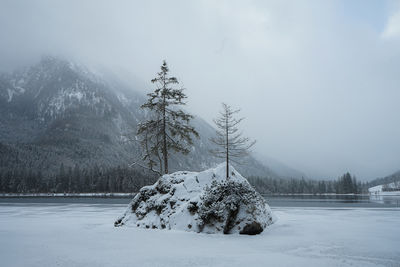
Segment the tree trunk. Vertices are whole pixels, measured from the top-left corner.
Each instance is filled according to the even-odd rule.
[[[168,159],[167,148],[166,131],[165,113],[165,109],[164,112],[163,129],[163,148],[164,166],[164,174],[168,174]]]
[[[226,178],[228,181],[229,177],[229,144],[228,127],[228,118],[226,118]]]
[[[164,167],[164,174],[168,174],[168,157],[167,147],[166,128],[166,109],[165,96],[165,92],[163,92],[163,149]],[[164,86],[163,90],[166,90],[165,77],[165,72],[164,74]]]

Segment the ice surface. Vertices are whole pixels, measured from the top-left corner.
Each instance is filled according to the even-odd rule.
[[[76,204],[66,205],[22,204],[0,204],[0,266],[180,266],[324,266],[400,266],[400,209],[336,209],[286,208],[272,209],[278,218],[277,222],[257,236],[199,234],[191,232],[152,230],[123,227],[115,228],[112,224],[115,218],[125,210],[126,205],[98,205]]]

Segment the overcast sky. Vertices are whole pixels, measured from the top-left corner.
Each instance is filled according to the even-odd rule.
[[[313,177],[335,178],[347,170],[361,178],[368,179],[384,176],[400,169],[400,2],[358,0],[348,1],[160,1],[73,1],[36,1],[0,0],[0,69],[4,71],[38,57],[42,54],[61,54],[82,61],[105,66],[113,70],[128,73],[149,87],[136,88],[143,91],[152,89],[149,81],[158,70],[162,60],[166,59],[171,69],[187,89],[189,111],[211,122],[223,101],[242,110],[242,115],[247,118],[243,125],[247,135],[258,140],[255,151],[276,159]]]

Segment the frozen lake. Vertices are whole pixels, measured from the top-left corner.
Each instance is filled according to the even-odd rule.
[[[125,210],[126,205],[110,199],[97,200],[89,199],[58,202],[49,200],[36,203],[30,198],[25,199],[0,200],[0,266],[246,266],[400,266],[400,209],[377,202],[381,208],[339,207],[309,207],[295,207],[274,206],[272,200],[270,203],[278,220],[275,224],[258,236],[222,236],[181,232],[127,228],[113,228],[113,221]]]
[[[296,195],[290,196],[264,195],[264,196],[271,207],[309,207],[332,208],[393,208],[400,207],[400,196],[391,196],[345,195]],[[114,204],[128,204],[132,198],[131,196],[127,197],[67,197],[59,196],[57,197],[0,197],[0,203],[25,203],[62,204]]]

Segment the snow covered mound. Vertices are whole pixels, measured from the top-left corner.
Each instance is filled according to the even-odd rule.
[[[156,229],[169,229],[211,233],[221,233],[228,234],[232,233],[249,234],[258,234],[275,221],[270,209],[262,196],[254,190],[247,180],[243,177],[231,166],[229,181],[225,176],[225,165],[221,163],[218,167],[201,172],[186,172],[182,171],[162,176],[154,185],[143,187],[130,204],[126,212],[114,223],[115,227],[124,225]]]

